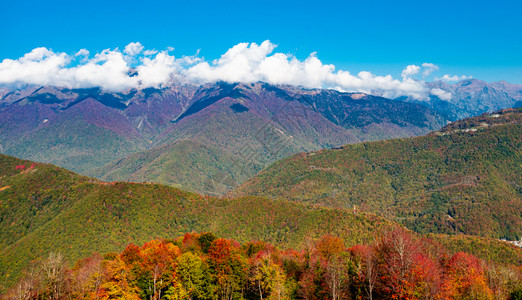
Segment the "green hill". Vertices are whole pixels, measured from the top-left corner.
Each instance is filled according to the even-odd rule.
[[[152,239],[172,238],[188,232],[210,231],[219,236],[235,239],[242,243],[254,240],[264,240],[280,247],[302,248],[308,240],[331,234],[343,238],[348,246],[370,242],[384,229],[396,225],[374,214],[364,212],[355,214],[350,210],[331,208],[325,206],[248,196],[231,199],[203,196],[163,185],[120,182],[102,182],[47,164],[38,164],[8,156],[0,155],[0,276],[0,291],[12,285],[23,274],[23,270],[52,252],[61,252],[70,263],[95,252],[102,253],[121,251],[130,243],[142,244]],[[452,251],[469,251],[476,245],[488,250],[477,253],[478,257],[498,262],[520,263],[522,259],[522,250],[506,243],[485,238],[477,242],[475,237],[454,241],[445,236],[437,236]]]
[[[116,162],[94,170],[90,172],[93,176],[102,178],[107,181],[126,180],[134,182],[153,182],[167,185],[190,191],[198,191],[209,195],[226,193],[230,186],[237,186],[252,176],[242,171],[245,167],[255,172],[262,170],[262,164],[232,154],[222,148],[190,140],[182,140],[174,143],[131,155]]]
[[[252,195],[318,204],[341,208],[352,208],[355,204],[359,211],[375,213],[400,223],[419,232],[448,233],[463,233],[487,237],[517,239],[522,236],[522,110],[511,109],[453,123],[427,136],[348,145],[338,149],[299,154],[275,163],[231,193],[231,195]]]
[[[349,211],[290,202],[252,197],[225,199],[203,196],[156,184],[120,183],[104,183],[51,165],[34,163],[0,155],[0,266],[0,291],[15,282],[23,270],[31,261],[47,256],[50,251],[62,252],[70,262],[97,252],[103,253],[123,250],[129,243],[142,244],[154,238],[170,238],[194,231],[211,231],[218,235],[244,242],[255,240],[265,240],[280,246],[298,247],[308,238],[318,237],[328,233],[342,237],[349,243],[353,244],[372,240],[376,230],[393,223],[371,214],[354,214]]]

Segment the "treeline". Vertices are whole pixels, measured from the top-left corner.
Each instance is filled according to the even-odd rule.
[[[262,241],[252,242],[241,245],[233,240],[218,238],[211,233],[188,233],[175,240],[154,240],[140,247],[131,244],[122,253],[109,253],[103,257],[97,254],[77,262],[70,270],[60,254],[50,254],[48,258],[27,271],[27,276],[5,294],[3,299],[522,299],[522,267],[518,266],[487,263],[470,254],[462,252],[451,255],[442,247],[432,240],[420,237],[400,227],[383,233],[373,244],[347,248],[340,238],[327,235],[318,240],[308,242],[302,251],[282,250]]]

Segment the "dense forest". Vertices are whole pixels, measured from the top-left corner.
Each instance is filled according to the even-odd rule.
[[[25,278],[7,292],[5,299],[237,299],[510,299],[522,299],[522,269],[514,265],[486,262],[469,253],[459,252],[452,254],[433,240],[424,238],[399,227],[384,232],[371,244],[347,247],[342,239],[328,234],[317,240],[308,240],[303,250],[281,249],[262,241],[249,242],[242,245],[235,241],[217,237],[211,233],[188,233],[174,240],[153,240],[141,246],[129,245],[120,253],[95,254],[76,263],[72,268],[68,268],[61,254],[52,253],[45,259],[29,268]]]
[[[182,235],[187,232],[211,231],[220,236],[234,239],[242,243],[252,240],[263,240],[282,247],[300,247],[307,237],[319,237],[327,233],[342,237],[350,245],[372,240],[375,231],[394,224],[381,217],[370,214],[354,214],[350,211],[256,197],[245,197],[230,199],[203,196],[163,185],[120,182],[107,183],[83,176],[52,165],[31,162],[0,155],[0,261],[0,293],[16,282],[22,270],[34,260],[47,256],[49,252],[61,252],[68,261],[73,261],[96,252],[104,253],[123,250],[129,243],[142,244],[153,239]]]
[[[522,109],[509,109],[452,123],[438,131],[426,136],[404,139],[397,139],[348,145],[341,148],[300,154],[278,161],[248,181],[229,195],[253,195],[350,209],[355,206],[360,212],[371,212],[398,222],[418,232],[433,232],[449,234],[464,234],[518,240],[522,235]]]

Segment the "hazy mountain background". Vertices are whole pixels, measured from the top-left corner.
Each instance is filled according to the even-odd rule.
[[[506,108],[517,107],[522,107],[522,85],[518,84],[512,84],[505,81],[501,81],[489,83],[476,79],[468,79],[452,84],[443,81],[427,82],[426,87],[433,89],[440,89],[452,95],[449,99],[442,99],[433,95],[426,101],[419,101],[410,97],[402,97],[397,99],[426,105],[444,116],[450,120],[455,121],[463,118],[476,116],[486,112],[490,112]]]

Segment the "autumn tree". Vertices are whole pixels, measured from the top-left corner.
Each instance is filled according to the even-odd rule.
[[[175,261],[180,254],[179,248],[172,243],[162,241],[154,240],[145,244],[140,250],[140,267],[141,275],[144,275],[148,284],[148,288],[143,292],[152,300],[159,300],[168,288],[171,295],[175,294],[179,292],[180,295],[185,293],[181,289],[181,285],[177,280]]]
[[[101,291],[102,284],[104,281],[104,271],[102,263],[103,259],[99,254],[96,253],[91,256],[78,262],[71,271],[71,293],[73,298],[78,299],[99,299]]]
[[[246,281],[247,262],[239,253],[238,246],[226,239],[215,239],[212,243],[208,251],[208,254],[210,270],[217,286],[217,293],[220,299],[230,299],[241,295]]]
[[[188,299],[210,299],[213,289],[209,281],[208,267],[201,257],[191,252],[187,252],[176,258],[177,268],[177,273],[183,288],[186,291]]]
[[[36,274],[37,270],[36,268],[31,268],[23,279],[19,281],[16,285],[9,289],[2,299],[11,300],[26,300],[39,299],[40,295],[40,289],[39,276]]]
[[[439,265],[434,261],[429,252],[424,249],[423,242],[406,229],[398,227],[385,233],[378,241],[375,246],[375,250],[378,258],[378,271],[382,279],[380,287],[391,297],[395,299],[414,299],[418,298],[429,299],[434,299],[439,296],[442,289],[441,272]]]
[[[462,252],[457,252],[449,261],[446,270],[446,288],[453,299],[493,299],[493,293],[487,284],[483,268],[479,259],[470,254]]]
[[[123,299],[136,300],[140,299],[139,294],[139,290],[135,283],[134,279],[129,266],[125,262],[121,255],[117,255],[111,260],[107,262],[104,274],[105,281],[102,285],[101,295],[101,299]]]
[[[203,252],[207,254],[213,241],[217,239],[217,238],[213,233],[209,232],[204,232],[206,233],[203,233],[199,236],[198,241]]]
[[[270,253],[264,252],[261,251],[257,256],[253,258],[251,265],[251,274],[250,279],[253,283],[258,291],[260,299],[286,299],[288,294],[285,284],[286,282],[286,277],[282,268],[272,260]]]
[[[362,284],[362,289],[367,299],[372,300],[374,299],[374,291],[379,278],[378,277],[378,272],[377,259],[374,248],[369,246],[361,245],[357,245],[351,249],[352,255],[356,257],[357,261],[357,267],[356,265],[359,280]]]
[[[326,263],[326,267],[325,278],[326,283],[330,292],[330,296],[333,300],[346,298],[348,295],[352,277],[355,275],[353,262],[350,258],[348,253],[344,252],[343,253],[339,253],[329,257],[329,259]]]
[[[486,270],[486,274],[488,285],[492,290],[494,294],[494,299],[506,299],[510,297],[509,295],[518,288],[520,287],[520,276],[517,269],[511,266],[507,266],[495,264],[491,264]]]

